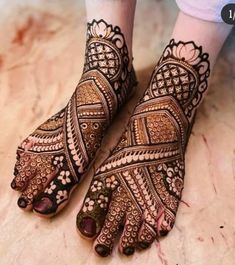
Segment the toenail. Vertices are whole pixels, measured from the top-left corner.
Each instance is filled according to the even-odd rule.
[[[150,245],[150,243],[146,242],[139,242],[139,247],[143,249],[147,249]]]
[[[107,246],[99,244],[97,246],[96,244],[95,250],[99,255],[103,257],[107,257],[110,253],[110,250]]]
[[[163,230],[159,232],[160,236],[164,237],[165,236],[169,233],[167,232],[169,231]]]
[[[17,204],[18,202],[18,206],[21,208],[26,208],[27,204],[27,201],[23,198],[19,198]]]
[[[34,210],[38,211],[36,212],[44,213],[48,212],[48,210],[52,208],[53,203],[52,202],[49,198],[45,197],[43,198],[42,198],[39,200],[34,202],[33,205]]]
[[[16,168],[14,168],[14,174],[16,177],[19,173],[18,169]]]
[[[14,189],[16,188],[16,183],[14,179],[11,183],[11,188]]]
[[[96,233],[96,224],[95,220],[90,217],[85,217],[80,221],[79,226],[81,232],[88,237],[93,237]]]
[[[22,151],[18,150],[17,149],[16,155],[16,159],[19,160],[20,158],[21,153],[24,153]]]
[[[124,247],[123,253],[128,256],[133,254],[135,250],[134,247],[126,247],[125,249]]]

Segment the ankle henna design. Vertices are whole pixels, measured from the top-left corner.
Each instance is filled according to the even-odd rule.
[[[108,126],[119,109],[127,99],[136,85],[136,78],[133,68],[129,69],[129,60],[127,47],[125,43],[124,36],[118,26],[114,27],[108,24],[103,20],[97,21],[93,20],[92,23],[88,23],[84,70],[80,81],[75,91],[66,107],[43,124],[22,143],[17,152],[17,160],[14,173],[15,177],[11,184],[12,188],[23,192],[18,201],[19,207],[29,209],[33,207],[36,212],[43,214],[52,215],[59,211],[67,202],[72,190],[80,181],[84,173],[87,169],[101,143],[105,131]]]
[[[112,250],[115,238],[121,226],[125,225],[120,241],[120,250],[127,255],[133,254],[136,247],[147,248],[157,237],[166,235],[172,229],[183,188],[183,180],[185,172],[184,158],[188,139],[197,107],[201,101],[203,94],[207,88],[207,79],[210,73],[209,68],[208,54],[202,52],[202,48],[197,46],[192,42],[176,42],[172,39],[165,49],[162,56],[153,72],[149,85],[142,99],[136,107],[130,119],[129,123],[118,144],[109,157],[98,169],[93,179],[81,209],[77,217],[77,227],[82,234],[88,237],[98,236],[95,243],[95,251],[102,256],[107,256]]]

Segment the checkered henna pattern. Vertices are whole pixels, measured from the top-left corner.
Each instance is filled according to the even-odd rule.
[[[210,72],[208,54],[202,52],[202,47],[198,47],[193,41],[186,42],[171,40],[165,49],[157,65],[154,70],[149,84],[142,99],[137,105],[130,119],[129,123],[118,144],[109,156],[98,169],[92,181],[82,207],[77,217],[77,226],[80,232],[87,237],[96,237],[95,243],[95,251],[102,256],[106,256],[111,253],[115,239],[121,227],[124,227],[121,236],[119,246],[120,251],[126,255],[132,255],[136,248],[148,248],[156,238],[166,235],[173,227],[182,192],[185,172],[185,152],[197,108],[202,100],[203,95],[207,89],[207,81]]]
[[[28,137],[23,142],[18,148],[17,153],[17,160],[14,173],[15,177],[11,184],[11,187],[22,192],[18,202],[19,207],[26,209],[32,209],[39,214],[45,216],[50,216],[55,214],[64,207],[68,201],[72,191],[81,180],[83,176],[94,157],[100,145],[105,132],[117,112],[126,101],[131,94],[137,83],[134,70],[130,63],[128,52],[124,37],[119,27],[110,25],[103,20],[93,20],[87,27],[87,37],[84,68],[83,73],[74,93],[65,108],[52,117],[40,126]]]

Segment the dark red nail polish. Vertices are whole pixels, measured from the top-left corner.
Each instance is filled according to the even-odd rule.
[[[147,249],[150,245],[150,243],[146,242],[139,242],[139,244],[138,244],[140,248],[145,249]]]
[[[16,188],[16,183],[14,179],[11,183],[11,188],[14,189]]]
[[[164,237],[165,236],[169,233],[167,232],[169,231],[163,230],[159,232],[160,236]]]
[[[128,256],[134,254],[135,249],[133,248],[135,247],[126,247],[125,249],[124,247],[123,254],[124,254]]]
[[[110,250],[107,246],[99,244],[97,246],[96,244],[95,250],[99,255],[103,257],[107,257],[110,253]]]
[[[26,208],[27,204],[27,203],[26,199],[22,198],[19,198],[17,203],[20,208]]]
[[[20,173],[19,172],[17,168],[15,166],[13,174],[16,176]]]
[[[49,198],[45,197],[39,200],[34,202],[33,205],[33,209],[37,211],[35,212],[44,213],[48,213],[51,208],[52,208],[53,204],[51,200]]]
[[[79,225],[79,229],[84,235],[88,237],[92,237],[95,236],[96,232],[96,223],[94,219],[90,217],[85,217],[80,221]]]

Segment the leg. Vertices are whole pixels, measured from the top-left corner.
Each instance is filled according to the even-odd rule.
[[[65,206],[68,201],[72,191],[81,180],[84,173],[93,159],[100,144],[106,129],[115,115],[131,94],[136,84],[135,73],[132,64],[132,31],[135,7],[135,0],[123,1],[87,0],[87,35],[84,70],[80,82],[66,107],[36,129],[19,147],[17,153],[17,160],[14,173],[15,177],[11,184],[12,188],[22,192],[17,204],[23,209],[33,209],[37,213],[44,216],[50,216],[55,214]]]
[[[89,236],[98,236],[95,245],[95,249],[98,254],[105,256],[109,253],[108,247],[113,248],[105,240],[109,234],[109,242],[113,242],[116,234],[111,234],[107,227],[108,221],[104,214],[115,213],[115,220],[119,214],[116,209],[125,209],[123,218],[124,230],[120,242],[120,250],[125,254],[133,254],[136,247],[147,248],[158,237],[166,235],[173,227],[183,187],[183,181],[185,173],[185,151],[197,109],[207,89],[209,74],[221,47],[230,30],[229,26],[222,24],[203,21],[180,13],[177,20],[171,40],[165,49],[153,72],[150,82],[143,97],[137,105],[130,119],[129,123],[118,144],[109,157],[98,169],[93,179],[91,186],[98,181],[100,185],[100,191],[95,191],[90,187],[85,200],[89,199],[93,201],[94,207],[85,213],[82,208],[77,217],[77,226],[80,232],[85,236],[84,218],[89,218],[89,224],[95,228]],[[101,194],[107,195],[106,207],[101,209],[98,199]],[[113,202],[117,198],[125,198],[125,204],[113,207]],[[128,218],[135,213],[136,218]]]
[[[116,25],[120,27],[125,37],[125,41],[127,45],[129,53],[130,61],[132,60],[132,43],[133,31],[134,17],[136,4],[136,0],[127,0],[129,1],[123,0],[86,0],[86,4],[87,20],[88,22],[94,20],[92,19],[98,20],[102,19],[108,23],[114,26]]]

